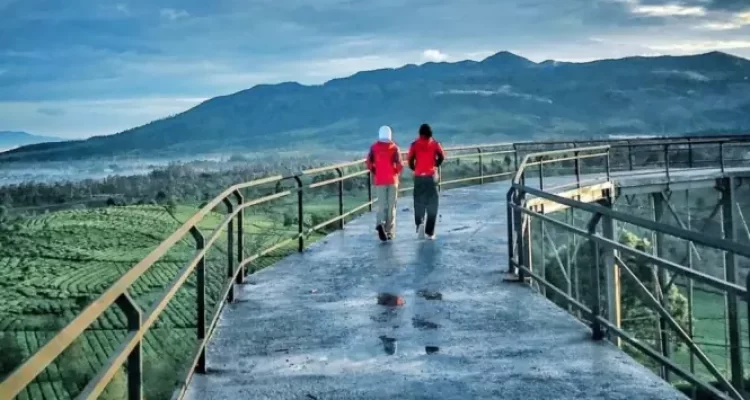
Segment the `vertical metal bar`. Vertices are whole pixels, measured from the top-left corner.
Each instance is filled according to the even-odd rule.
[[[367,176],[368,183],[367,187],[368,199],[369,206],[368,207],[368,211],[372,211],[372,203],[373,199],[372,194],[372,173],[368,173]]]
[[[199,343],[205,339],[206,335],[206,309],[205,292],[206,288],[205,259],[205,255],[200,258],[196,267],[196,278],[197,282],[196,287],[197,326],[197,339]],[[199,252],[203,250],[205,245],[204,235],[193,225],[190,232],[196,242],[196,250]],[[204,347],[199,357],[196,367],[196,372],[206,374],[206,351]]]
[[[724,154],[724,150],[723,142],[720,142],[719,144],[720,168],[722,173],[724,173],[725,169]]]
[[[227,277],[231,279],[230,288],[227,297],[227,301],[230,303],[234,301],[235,296],[234,285],[234,252],[234,221],[235,217],[232,217],[229,221],[227,228]],[[227,208],[228,214],[232,214],[234,210],[233,203],[227,198],[223,199],[223,200]]]
[[[611,178],[611,163],[610,165],[611,150],[607,149],[606,153],[605,162],[606,178],[608,182]]]
[[[477,148],[478,155],[479,169],[480,185],[484,184],[484,167],[483,163],[482,150],[481,148]]]
[[[514,143],[513,145],[514,155],[514,171],[518,172],[519,164],[518,156],[519,158],[517,144]]]
[[[539,160],[538,168],[539,178],[539,188],[540,190],[544,190],[543,168],[543,163],[542,165],[543,158],[542,156],[542,159]]]
[[[590,277],[592,285],[591,295],[592,327],[592,338],[597,341],[602,340],[604,336],[601,324],[598,319],[601,313],[601,287],[600,272],[601,264],[599,242],[590,239],[589,242],[592,246],[592,255],[593,265],[590,271]],[[588,230],[589,234],[594,235],[597,229],[598,223],[596,224],[591,224]]]
[[[693,168],[693,154],[692,143],[690,138],[687,139],[688,143],[688,164],[689,168]]]
[[[620,289],[619,268],[615,261],[616,251],[612,248],[608,247],[603,250],[603,256],[606,280],[607,304],[608,310],[607,317],[616,327],[621,328],[621,302]],[[603,237],[612,241],[616,241],[615,235],[616,229],[616,221],[608,216],[602,216],[602,233]],[[612,208],[613,204],[611,193],[608,189],[605,194],[603,204],[605,207]],[[621,346],[621,340],[619,336],[615,335],[609,335],[609,339],[619,347]]]
[[[572,285],[573,281],[572,268],[572,258],[574,247],[574,239],[576,235],[572,234],[573,235],[568,235],[568,241],[566,255],[566,271],[568,278],[566,292],[568,296],[573,297],[573,289]],[[566,223],[572,226],[573,222],[572,215],[573,208],[569,207],[566,211]],[[572,305],[569,304],[568,310],[572,314],[574,309]]]
[[[632,147],[632,145],[630,141],[627,141],[628,154],[629,170],[632,171],[633,169]]]
[[[687,310],[688,314],[688,334],[691,340],[694,340],[694,281],[692,278],[688,278]],[[691,223],[692,217],[689,190],[685,190],[685,200],[687,215],[686,229],[691,230]],[[686,247],[688,268],[693,270],[693,255],[690,241],[686,241]],[[689,361],[689,366],[691,374],[695,374],[695,353],[690,350]],[[692,387],[692,398],[695,399],[697,395],[697,391],[694,385]]]
[[[519,265],[526,266],[526,256],[524,244],[524,237],[525,231],[524,227],[525,215],[520,212],[521,211],[514,210],[514,225],[516,244],[518,251],[517,261]],[[516,204],[520,206],[524,206],[525,193],[522,191],[516,191]],[[524,271],[520,267],[517,271],[519,281],[524,281]]]
[[[244,208],[241,208],[238,213],[237,218],[237,255],[236,259],[239,266],[244,259]],[[237,273],[235,282],[238,284],[243,284],[246,273],[245,268],[243,265],[238,273]],[[241,207],[244,202],[243,197],[239,190],[234,193],[238,206]]]
[[[128,400],[141,400],[143,397],[142,373],[143,369],[142,364],[142,342],[139,341],[128,356],[127,365]],[[142,314],[135,301],[126,292],[117,298],[116,303],[125,314],[127,319],[128,329],[131,332],[136,332],[141,328],[142,320]]]
[[[667,180],[667,184],[669,184],[670,180],[670,163],[669,148],[669,144],[665,144],[664,147],[665,170],[665,172]]]
[[[732,378],[732,384],[740,391],[744,385],[744,375],[742,361],[742,340],[740,334],[741,330],[740,319],[738,309],[738,300],[736,294],[727,292],[725,298],[727,309],[728,328],[729,332],[730,359]],[[722,219],[722,227],[724,239],[732,241],[736,239],[736,226],[734,222],[734,206],[736,202],[734,191],[735,178],[728,177],[726,178],[720,178],[721,183],[718,185],[721,189]],[[725,280],[732,283],[737,283],[737,261],[734,253],[729,251],[724,251],[725,276]]]
[[[545,221],[541,219],[540,224],[541,244],[540,253],[541,262],[540,267],[540,275],[542,279],[546,280],[546,245],[546,238],[545,234],[546,232],[545,225]],[[546,286],[540,283],[540,290],[542,295],[546,297]],[[541,214],[544,214],[544,206],[543,203],[540,207]]]
[[[658,279],[654,283],[654,290],[655,296],[665,308],[669,309],[667,302],[667,296],[664,292],[668,279],[666,270],[662,267],[654,266]],[[670,359],[670,350],[667,322],[665,318],[660,317],[657,323],[659,348],[663,356]],[[664,218],[664,198],[661,192],[651,194],[654,221],[660,223],[665,223]],[[654,244],[653,251],[655,256],[663,259],[666,247],[663,233],[659,231],[654,231]],[[661,366],[661,375],[663,379],[670,381],[670,370],[665,366]]]
[[[344,212],[343,197],[344,188],[343,179],[338,182],[338,201],[339,217],[343,216]],[[335,169],[339,179],[343,178],[343,172],[341,168],[337,168]],[[344,222],[343,218],[339,220],[339,229],[344,229]]]
[[[522,236],[524,244],[522,255],[524,256],[524,264],[529,271],[534,271],[533,266],[532,227],[533,220],[529,215],[524,215],[525,222],[525,226],[524,233]],[[523,274],[519,271],[519,281],[523,282],[525,278]]]
[[[438,167],[438,184],[437,182],[438,192],[442,191],[441,190],[442,184],[442,165]]]
[[[297,185],[298,226],[298,252],[303,252],[304,248],[304,237],[303,235],[304,231],[303,218],[304,220],[303,195],[303,184],[301,178],[298,176],[294,176],[295,181]]]
[[[578,157],[578,153],[577,151],[572,153],[575,161],[576,175],[576,185],[580,190],[581,186],[581,161]]]
[[[515,220],[515,213],[511,206],[515,200],[515,190],[511,187],[506,196],[506,214],[508,257],[508,274],[512,274],[516,273],[515,269],[511,261],[514,261],[514,238],[513,236]]]

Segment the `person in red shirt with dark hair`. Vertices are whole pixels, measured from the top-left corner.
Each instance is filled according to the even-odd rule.
[[[396,205],[399,182],[399,176],[403,169],[403,165],[399,148],[392,139],[392,129],[387,126],[382,126],[379,131],[379,140],[372,145],[366,159],[366,165],[373,175],[378,205],[376,228],[381,241],[392,240],[395,236]]]
[[[432,128],[427,124],[422,124],[419,129],[419,138],[411,144],[407,157],[409,166],[414,172],[414,189],[413,193],[415,220],[418,235],[422,239],[425,235],[432,241],[435,237],[435,225],[438,212],[439,198],[437,185],[438,179],[438,174],[437,170],[445,159],[445,154],[440,143],[433,139]],[[425,212],[427,217],[424,222]]]

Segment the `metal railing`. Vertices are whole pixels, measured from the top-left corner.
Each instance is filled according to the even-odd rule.
[[[142,260],[133,266],[19,367],[0,383],[0,399],[12,399],[29,385],[104,313],[115,305],[126,314],[128,334],[77,397],[81,399],[93,399],[100,395],[118,371],[125,365],[129,400],[143,399],[142,343],[146,334],[192,274],[196,273],[196,332],[197,344],[181,377],[173,398],[182,397],[194,373],[206,373],[206,345],[215,329],[223,305],[234,300],[235,285],[244,281],[247,265],[261,257],[296,242],[297,251],[303,251],[307,238],[314,232],[333,224],[342,229],[347,218],[370,209],[374,202],[370,173],[363,168],[363,159],[358,161],[302,171],[287,175],[276,175],[232,186],[214,198],[186,221]],[[558,141],[529,143],[507,143],[447,148],[448,160],[477,159],[478,171],[462,175],[461,171],[444,175],[447,166],[441,167],[439,186],[480,183],[516,176],[513,185],[514,193],[522,192],[544,197],[553,195],[523,186],[528,166],[538,166],[541,188],[547,160],[530,161],[529,154],[540,146],[557,147],[578,147],[580,142]],[[297,234],[248,256],[245,250],[244,211],[282,198],[296,196],[297,208]],[[129,293],[132,285],[175,245],[186,237],[193,237],[195,244],[195,253],[146,310],[139,307]],[[682,146],[674,143],[688,143],[693,164],[692,148],[698,141],[723,146],[719,162],[723,171],[725,161],[723,143],[750,142],[750,136],[679,139],[662,138],[609,141],[610,146],[596,147],[609,157],[615,147],[626,151],[630,169],[641,169],[633,160],[649,146]],[[206,257],[209,250],[217,244],[222,233],[226,232],[226,269],[225,280],[212,315],[206,315]],[[304,226],[305,194],[312,189],[337,184],[338,215],[308,228]],[[345,212],[343,204],[345,180],[367,179],[367,201]],[[198,224],[220,204],[227,208],[224,217],[208,238],[204,237]],[[575,157],[563,160],[574,162],[578,186],[587,154],[595,158],[589,147],[573,150]],[[243,197],[243,191],[269,184],[277,184],[276,193],[251,199]],[[708,280],[734,293],[745,294],[745,288]],[[509,213],[535,215],[509,200]],[[317,182],[305,183],[308,178],[334,172],[337,177]],[[565,153],[566,149],[543,153],[550,157]],[[523,262],[512,261],[521,271],[527,271]],[[282,183],[294,183],[292,188],[282,189]],[[489,160],[496,171],[486,171]],[[607,168],[621,169],[625,166],[610,166],[607,160]],[[410,191],[412,187],[401,187],[400,192]],[[670,168],[668,147],[666,169]],[[609,324],[596,317],[597,324]],[[524,196],[514,196],[515,201]],[[519,157],[524,157],[520,166]]]
[[[717,238],[683,227],[675,227],[662,222],[663,202],[657,198],[654,221],[612,209],[616,194],[613,186],[602,186],[596,196],[583,201],[570,194],[563,196],[544,187],[544,165],[573,160],[573,168],[567,168],[567,175],[575,177],[573,183],[556,187],[574,186],[580,189],[593,182],[610,181],[613,146],[597,146],[532,153],[525,156],[515,175],[507,196],[509,274],[520,282],[529,280],[537,285],[543,293],[552,292],[571,312],[576,311],[591,327],[594,341],[609,338],[619,345],[621,339],[661,365],[665,379],[670,371],[716,398],[745,400],[750,388],[745,386],[739,302],[745,301],[750,320],[750,273],[746,282],[737,282],[737,257],[750,257],[750,246],[738,243],[734,215],[736,178],[726,174],[726,158],[723,150],[732,142],[702,140],[699,144],[714,144],[719,146],[719,160],[708,168],[718,169],[717,185],[721,195],[723,237]],[[691,289],[694,281],[723,293],[726,297],[731,378],[726,378],[693,339],[691,322],[689,333],[673,316],[668,306],[665,293],[673,286],[678,276],[689,279]],[[621,327],[620,270],[624,279],[632,280],[645,303],[659,315],[660,350],[655,350]],[[695,245],[706,246],[723,252],[726,279],[717,278],[687,266],[667,260],[662,247],[665,234],[689,243],[688,253],[695,251]],[[564,266],[552,236],[547,234],[545,224],[558,228],[568,236],[582,238],[587,241],[571,248],[575,258],[579,249],[589,249],[591,265],[571,267],[570,259]],[[617,222],[655,232],[657,249],[653,255],[620,243],[615,235]],[[695,375],[692,365],[690,372],[670,358],[669,334],[671,330],[690,351],[691,358],[696,357],[718,383],[714,386]],[[565,223],[545,213],[544,206],[555,205],[586,212],[588,219],[585,228],[576,227],[569,218]],[[653,294],[621,254],[655,267],[657,287]],[[659,144],[663,149],[666,180],[670,180],[670,148],[689,146],[688,166],[695,166],[693,147],[697,142],[690,140]],[[553,268],[559,270],[567,287],[560,289],[546,277],[546,255],[543,247],[548,244],[553,250]],[[592,158],[599,158],[597,178],[583,184],[579,163]],[[527,173],[538,169],[539,188],[531,187],[527,182]],[[574,275],[576,281],[583,275],[589,282],[589,293],[580,294],[580,281],[573,285]],[[541,245],[542,268],[536,269],[532,254]],[[627,143],[629,164],[627,170],[633,170],[634,145]],[[532,236],[532,221],[541,224],[541,235]],[[741,159],[744,168],[750,167],[750,161]],[[536,201],[532,207],[530,200],[532,196]],[[689,317],[692,321],[692,308]]]

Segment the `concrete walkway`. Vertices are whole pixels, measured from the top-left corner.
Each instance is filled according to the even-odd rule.
[[[238,303],[227,305],[208,349],[209,374],[195,376],[185,398],[194,400],[233,399],[363,399],[686,399],[679,392],[610,344],[591,342],[589,329],[527,286],[501,281],[507,266],[505,209],[506,183],[443,191],[436,241],[419,241],[415,236],[410,197],[402,200],[399,207],[397,239],[385,244],[378,242],[371,214],[355,221],[302,254],[292,256],[248,278],[250,283],[238,289]],[[379,293],[394,293],[405,298],[404,306],[388,307],[377,304]]]

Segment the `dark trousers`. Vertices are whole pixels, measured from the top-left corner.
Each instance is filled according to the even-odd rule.
[[[415,222],[418,226],[423,222],[426,213],[425,234],[430,235],[434,234],[435,225],[438,212],[439,198],[437,183],[432,176],[423,177],[417,175],[414,179],[414,187],[413,196],[414,202]]]

